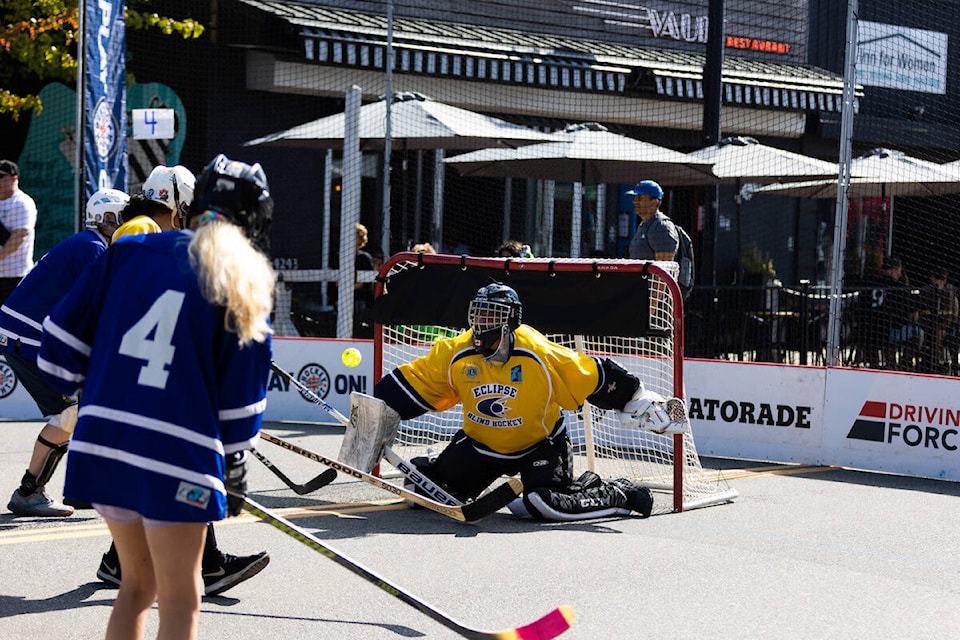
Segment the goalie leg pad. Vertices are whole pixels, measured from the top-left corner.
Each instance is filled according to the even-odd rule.
[[[587,489],[573,490],[562,490],[543,488],[528,492],[523,496],[524,504],[532,517],[542,520],[559,521],[570,521],[626,515],[633,511],[637,511],[644,517],[649,516],[652,510],[653,500],[649,490],[626,480],[615,480],[608,483],[602,483]]]
[[[350,418],[345,430],[344,437],[338,457],[341,462],[368,473],[379,464],[385,446],[391,445],[397,434],[401,416],[382,400],[362,393],[352,392]]]

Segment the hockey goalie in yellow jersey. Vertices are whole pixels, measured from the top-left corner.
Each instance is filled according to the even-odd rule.
[[[458,336],[438,340],[427,355],[397,367],[377,383],[374,395],[386,404],[385,411],[395,423],[433,411],[442,411],[463,403],[463,426],[436,458],[419,457],[412,460],[420,472],[459,501],[473,500],[501,475],[520,475],[525,495],[509,506],[516,516],[559,521],[626,515],[634,511],[645,517],[652,513],[653,499],[650,490],[626,479],[604,480],[589,470],[574,479],[572,449],[564,421],[564,411],[576,411],[587,401],[603,410],[618,410],[622,425],[665,432],[684,428],[673,422],[661,404],[663,397],[644,390],[641,380],[612,360],[581,354],[551,341],[532,327],[522,323],[522,304],[515,289],[497,282],[480,288],[468,308],[469,329]]]

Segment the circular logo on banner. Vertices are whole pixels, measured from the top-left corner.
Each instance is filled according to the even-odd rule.
[[[322,399],[326,398],[330,389],[330,378],[328,373],[320,364],[310,363],[301,368],[297,376],[298,381]],[[313,402],[302,392],[300,392],[301,397],[310,402]]]
[[[94,139],[98,156],[102,160],[109,158],[115,151],[117,145],[118,139],[117,131],[118,125],[113,113],[105,98],[101,98],[98,102],[93,115],[93,127]]]
[[[4,361],[0,360],[0,398],[4,398],[12,394],[16,388],[17,382],[17,378],[15,374],[8,364]]]

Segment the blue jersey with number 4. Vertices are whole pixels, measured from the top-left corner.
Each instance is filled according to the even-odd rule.
[[[200,293],[197,277],[186,252],[193,232],[175,231],[158,234],[129,236],[117,241],[84,275],[45,321],[38,365],[52,385],[62,393],[72,394],[82,387],[79,419],[69,447],[65,492],[69,498],[131,509],[148,518],[181,522],[199,522],[222,519],[225,515],[224,454],[253,447],[260,428],[271,358],[270,341],[239,347],[237,335],[224,329],[224,308],[209,304]]]

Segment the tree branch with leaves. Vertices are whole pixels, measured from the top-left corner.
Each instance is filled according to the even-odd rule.
[[[36,93],[46,82],[59,81],[75,84],[77,67],[77,46],[79,41],[77,0],[7,0],[0,9],[0,112],[16,121],[25,111],[42,112],[42,104]],[[125,10],[126,29],[157,29],[162,33],[187,39],[198,38],[204,31],[204,26],[192,18],[178,19],[161,16],[146,9],[150,0],[132,0]]]

